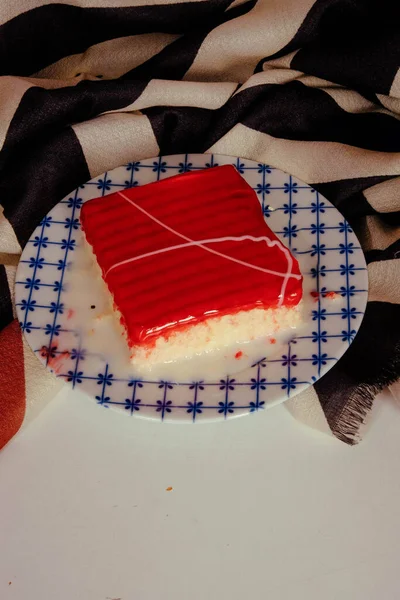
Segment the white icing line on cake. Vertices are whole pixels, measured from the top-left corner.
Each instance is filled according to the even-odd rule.
[[[187,247],[200,246],[202,248],[203,244],[218,243],[228,241],[238,242],[248,240],[255,242],[267,241],[264,237],[256,237],[247,235],[236,237],[230,236],[219,238],[212,238],[203,240],[193,241],[186,243],[168,247],[158,250],[150,252],[118,262],[110,267],[105,274],[106,276],[112,270],[120,266],[159,254],[165,253]],[[259,271],[282,277],[287,277],[281,272],[275,271],[256,266],[257,265],[251,265],[252,268]],[[228,256],[223,254],[222,256],[246,266],[250,266],[250,264]],[[293,274],[288,276],[300,279],[300,275]]]
[[[259,237],[247,236],[214,238],[214,239],[196,241],[175,230],[158,219],[121,192],[117,193],[131,204],[135,208],[147,216],[162,227],[177,236],[187,241],[188,243],[170,247],[148,253],[119,262],[113,265],[105,272],[106,277],[112,270],[118,267],[144,258],[185,247],[193,246],[197,246],[211,253],[231,261],[265,273],[279,276],[283,278],[279,299],[278,306],[281,306],[284,300],[284,295],[289,278],[301,279],[301,275],[293,274],[292,272],[293,260],[289,250],[278,240],[270,240],[267,236]],[[217,243],[227,241],[243,241],[250,240],[256,242],[263,241],[270,247],[277,246],[284,254],[287,260],[287,269],[286,273],[278,272],[262,268],[219,252],[204,245],[206,243]]]

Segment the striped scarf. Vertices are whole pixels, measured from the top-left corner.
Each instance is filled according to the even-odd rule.
[[[0,198],[0,342],[0,448],[55,395],[59,383],[38,362],[21,335],[13,306],[13,284],[19,255],[36,225],[61,198],[87,180],[126,162],[162,154],[209,151],[245,157],[273,165],[311,184],[339,209],[357,232],[366,256],[370,281],[369,303],[361,330],[343,358],[314,386],[287,404],[299,418],[352,444],[358,441],[375,395],[400,377],[400,260],[400,147],[400,6],[379,0],[130,0],[71,0],[70,4],[25,0],[21,10],[19,1],[3,0],[0,7]]]

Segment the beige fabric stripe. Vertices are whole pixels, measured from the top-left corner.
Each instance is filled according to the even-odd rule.
[[[15,254],[19,255],[22,250],[14,231],[11,225],[2,213],[3,209],[0,205],[0,253]]]
[[[272,61],[264,66],[263,72],[258,73],[249,78],[241,88],[236,93],[257,85],[268,84],[282,84],[297,80],[308,87],[319,89],[331,96],[338,106],[347,112],[355,114],[370,113],[380,113],[388,115],[399,120],[399,115],[392,114],[392,105],[397,104],[397,109],[400,109],[400,101],[393,98],[382,97],[389,100],[387,108],[382,108],[365,98],[357,92],[346,88],[340,85],[296,70],[285,68],[280,63],[283,59],[277,59],[277,61]],[[276,62],[276,66],[272,63]]]
[[[298,79],[303,83],[309,87],[323,89],[323,90],[327,89],[335,91],[336,90],[340,91],[341,90],[346,90],[346,88],[336,83],[311,75],[301,73],[301,75]]]
[[[244,4],[247,0],[234,0],[229,6],[228,10],[229,10],[237,6]]]
[[[282,84],[294,81],[300,81],[309,87],[325,89],[326,88],[331,88],[344,89],[343,87],[326,80],[311,75],[307,75],[300,71],[279,66],[269,67],[270,63],[268,63],[264,70],[251,76],[239,89],[237,93],[251,87],[264,84]],[[374,106],[372,102],[370,106]]]
[[[272,54],[286,45],[293,37],[304,18],[313,4],[315,0],[269,0],[258,2],[250,12],[238,18],[225,23],[211,31],[204,41],[191,67],[185,76],[186,80],[223,81],[243,82],[248,79],[252,74],[256,65],[262,58]]]
[[[363,225],[361,229],[358,233],[358,235],[363,247],[366,251],[375,249],[378,250],[384,250],[400,238],[400,227],[394,227],[387,224],[377,215],[369,215],[365,217]]]
[[[310,386],[309,388],[289,400],[285,401],[284,405],[296,420],[316,430],[332,436],[333,435],[324,414],[317,394],[313,386]]]
[[[347,112],[356,114],[369,113],[378,113],[387,115],[398,120],[400,116],[395,113],[394,114],[389,110],[380,107],[374,103],[368,100],[355,91],[353,90],[342,88],[336,86],[334,87],[325,87],[321,89],[329,94],[341,108]]]
[[[400,259],[394,259],[392,260],[388,260],[373,262],[368,265],[369,287],[369,301],[379,301],[400,304],[400,287],[399,283],[400,279]]]
[[[369,112],[380,112],[380,109],[373,103],[354,91],[349,89],[325,86],[323,89],[324,92],[331,96],[338,105],[340,107],[347,112],[357,114]]]
[[[230,154],[264,162],[291,173],[304,181],[312,183],[319,183],[351,178],[385,175],[400,175],[400,153],[382,153],[358,148],[334,142],[309,142],[279,139],[251,129],[241,124],[237,124],[234,128],[211,147],[209,151],[225,154]]]
[[[255,86],[265,84],[282,84],[297,80],[308,87],[319,89],[328,94],[341,108],[347,112],[357,114],[369,112],[380,112],[386,114],[390,114],[387,110],[380,108],[375,104],[365,98],[355,91],[346,88],[337,84],[299,71],[278,66],[270,67],[270,63],[266,63],[264,71],[255,74],[248,79],[245,83],[236,93]]]
[[[4,1],[0,2],[0,24],[1,24],[22,13],[42,6],[56,4],[55,0],[17,0],[19,1],[7,2]],[[126,7],[175,4],[186,2],[188,0],[118,0],[117,7]],[[100,8],[112,8],[116,6],[114,0],[69,0],[64,4],[85,8],[95,7]],[[204,2],[208,0],[189,0],[192,2]]]
[[[372,207],[379,212],[391,212],[400,211],[400,177],[387,181],[386,181],[371,187],[363,191],[364,195]]]
[[[263,64],[263,71],[273,68],[279,68],[290,69],[291,63],[294,57],[298,52],[300,50],[297,50],[278,58],[271,60]]]
[[[74,125],[73,128],[82,147],[91,176],[93,177],[128,162],[133,159],[137,160],[158,155],[159,148],[149,121],[147,117],[141,114],[109,113],[88,121]]]
[[[377,94],[377,97],[385,107],[386,109],[392,113],[395,113],[396,115],[400,115],[400,98],[392,97],[380,94]]]
[[[122,37],[103,42],[90,47],[85,52],[68,56],[50,65],[36,73],[35,77],[51,79],[64,79],[75,78],[77,73],[82,74],[75,80],[90,79],[95,79],[97,75],[102,75],[103,80],[117,78],[134,68],[143,63],[179,37],[178,35],[159,33],[152,33],[142,35]],[[107,60],[103,60],[106,55]]]
[[[295,80],[299,80],[303,75],[300,71],[296,71],[291,69],[279,68],[271,68],[255,74],[250,77],[237,91],[236,94],[253,87],[265,84],[284,84]]]
[[[141,110],[153,106],[169,106],[194,107],[210,109],[218,109],[225,103],[236,89],[236,83],[223,82],[209,83],[205,84],[201,82],[190,82],[155,80],[151,80],[138,99],[132,104],[116,112],[135,110]]]
[[[400,405],[400,380],[389,386],[389,389],[392,395],[396,402]]]
[[[62,388],[64,384],[61,379],[57,378],[48,370],[39,361],[28,344],[25,335],[22,335],[23,345],[24,365],[26,396],[26,408],[25,415],[22,427],[27,425],[40,413]]]
[[[0,150],[3,145],[8,129],[10,123],[25,91],[33,85],[29,82],[17,77],[4,76],[0,78]]]
[[[399,69],[396,74],[394,79],[390,90],[389,95],[393,97],[400,98],[400,69]]]
[[[63,79],[65,80],[55,79],[50,79],[30,77],[25,77],[24,80],[30,83],[36,87],[40,87],[44,89],[57,89],[67,87],[72,87],[76,85],[83,78]]]

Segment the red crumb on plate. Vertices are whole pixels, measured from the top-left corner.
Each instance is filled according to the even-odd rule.
[[[47,348],[49,347],[43,346],[40,350],[40,354],[42,357],[47,359],[47,364],[57,373],[61,368],[66,357],[67,359],[70,355],[70,351],[66,350],[55,355],[57,349],[57,345],[55,345],[51,348]]]
[[[243,353],[240,349],[237,353],[236,351],[235,358],[236,360],[237,358],[237,360],[241,358],[243,355]]]
[[[332,291],[322,291],[321,294],[317,291],[311,291],[310,294],[314,299],[314,301],[317,301],[320,296],[320,295],[324,298],[328,298],[332,299],[337,297],[338,295],[336,292]]]
[[[67,313],[67,318],[68,320],[72,318],[74,314],[74,310],[73,309],[69,309]]]
[[[170,486],[166,488],[166,492],[167,490],[168,492],[173,490],[173,487]]]
[[[270,340],[269,340],[271,344],[275,344],[276,343],[276,339],[274,338],[270,338]]]

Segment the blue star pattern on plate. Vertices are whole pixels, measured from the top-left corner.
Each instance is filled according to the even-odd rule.
[[[105,408],[113,407],[132,417],[140,416],[162,420],[182,420],[190,423],[210,419],[224,419],[259,412],[298,393],[316,381],[337,361],[352,342],[361,323],[367,299],[367,275],[364,257],[353,231],[336,209],[316,191],[296,178],[270,166],[240,158],[218,155],[183,154],[174,156],[164,156],[128,163],[86,183],[62,200],[37,226],[23,252],[16,278],[16,305],[21,326],[28,341],[40,360],[71,386],[85,391]],[[263,359],[244,371],[219,380],[188,381],[177,385],[167,381],[128,379],[114,368],[111,372],[107,361],[85,348],[85,339],[78,339],[70,313],[73,308],[65,301],[68,282],[81,236],[79,213],[84,202],[93,198],[191,171],[210,168],[232,163],[254,190],[268,224],[297,257],[303,273],[306,299],[311,293],[306,322],[296,338],[288,343],[286,349],[268,359]]]

